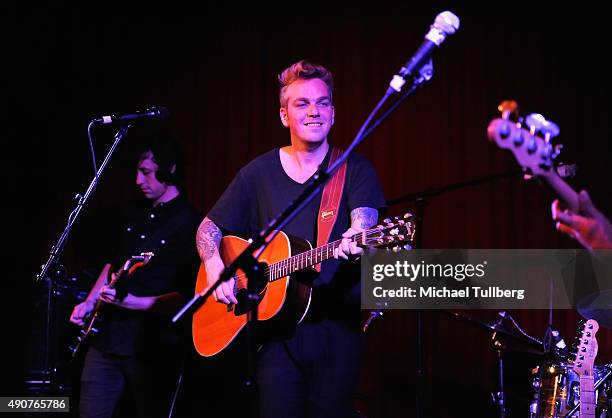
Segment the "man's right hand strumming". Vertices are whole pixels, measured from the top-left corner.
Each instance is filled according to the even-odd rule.
[[[214,291],[213,294],[214,299],[218,302],[226,304],[238,304],[234,293],[235,283],[235,279],[231,278],[230,280],[222,282]],[[218,280],[225,267],[220,257],[216,256],[212,256],[205,264],[208,282],[208,285],[211,286]]]

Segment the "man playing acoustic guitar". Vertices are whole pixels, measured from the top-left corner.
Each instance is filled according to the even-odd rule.
[[[358,266],[350,261],[357,259],[363,250],[348,238],[377,224],[378,212],[385,204],[378,178],[371,164],[362,157],[352,155],[347,163],[342,192],[336,214],[321,211],[322,217],[338,215],[328,241],[342,240],[341,244],[335,247],[332,259],[321,263],[320,274],[314,280],[312,298],[304,319],[288,333],[262,336],[263,344],[257,355],[257,376],[261,417],[330,417],[339,418],[351,416],[351,394],[357,379],[361,348],[360,321],[360,282]],[[321,164],[327,168],[332,151],[327,136],[334,122],[334,107],[332,103],[333,76],[326,68],[302,60],[290,66],[279,75],[280,89],[280,121],[290,132],[290,145],[267,152],[243,167],[201,224],[197,234],[197,247],[205,268],[209,285],[216,281],[224,267],[219,251],[223,233],[230,233],[247,238],[263,228],[303,191],[308,181]],[[316,243],[321,198],[321,193],[286,226],[283,233]],[[236,283],[233,279],[220,285],[213,294],[218,303],[234,305],[238,302],[235,291]]]

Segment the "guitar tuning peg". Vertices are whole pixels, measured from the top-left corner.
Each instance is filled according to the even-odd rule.
[[[542,131],[544,135],[544,138],[547,143],[550,143],[552,139],[559,135],[560,131],[559,127],[555,124],[552,122],[548,122],[547,126]]]
[[[383,223],[387,224],[391,223],[391,222],[390,218],[385,218],[383,221]]]
[[[513,140],[514,145],[516,146],[520,146],[524,143],[523,131],[521,128],[521,124],[519,121],[516,125],[517,129],[515,130],[515,134]]]
[[[403,217],[405,219],[410,219],[414,216],[410,213],[408,212],[404,214]]]
[[[551,121],[547,120],[545,120],[543,125],[541,126],[540,131],[544,136],[545,137],[545,141],[548,143],[555,137],[559,135],[560,131],[560,129],[557,124]]]
[[[502,115],[502,119],[508,120],[510,119],[510,115],[514,114],[517,115],[518,113],[518,105],[516,101],[512,100],[504,100],[503,102],[498,105],[498,111],[500,111]]]
[[[538,113],[531,113],[525,118],[525,122],[530,131],[534,136],[537,131],[538,132],[548,123],[544,116]]]
[[[561,152],[563,148],[563,146],[562,144],[558,144],[553,147],[553,151],[551,157],[552,159],[556,159],[557,157]]]
[[[396,221],[400,219],[399,216],[394,216],[393,220],[394,219]]]

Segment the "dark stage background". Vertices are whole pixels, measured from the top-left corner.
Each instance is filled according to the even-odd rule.
[[[612,215],[609,166],[611,129],[607,121],[611,108],[607,58],[610,36],[594,12],[530,10],[498,11],[484,9],[478,13],[456,6],[407,7],[376,2],[365,6],[324,6],[311,4],[267,6],[202,5],[200,10],[169,4],[114,9],[55,6],[25,8],[8,12],[8,102],[12,112],[4,153],[8,170],[9,201],[18,207],[17,216],[7,222],[14,240],[6,259],[12,267],[8,311],[6,372],[1,395],[6,396],[24,393],[23,376],[31,366],[39,337],[40,289],[32,282],[52,242],[58,237],[77,192],[84,192],[92,174],[86,127],[90,119],[106,114],[130,113],[151,104],[166,105],[172,114],[167,123],[187,152],[188,173],[186,187],[191,201],[204,214],[212,206],[240,167],[264,151],[288,144],[288,133],[279,122],[276,73],[297,60],[306,57],[334,71],[336,122],[329,139],[337,145],[347,146],[393,76],[420,44],[435,15],[448,7],[461,18],[461,29],[441,46],[434,57],[434,78],[394,113],[358,150],[375,164],[388,199],[517,169],[512,156],[486,140],[486,128],[502,99],[517,99],[523,115],[537,111],[561,126],[562,161],[579,165],[578,175],[569,182],[578,189],[587,188],[599,208]],[[443,194],[427,202],[422,233],[424,248],[571,248],[577,244],[556,232],[548,210],[553,197],[542,187],[515,176]],[[428,416],[491,416],[489,393],[496,388],[495,353],[485,330],[434,311],[423,313]],[[366,337],[368,349],[356,403],[372,417],[414,416],[416,381],[416,313],[409,311],[393,311],[374,324]],[[87,288],[88,275],[98,267],[105,249],[97,237],[116,201],[134,196],[130,136],[114,156],[91,202],[76,226],[63,258],[68,274]],[[510,416],[525,416],[531,369],[539,359],[510,349],[506,358]],[[546,330],[548,311],[511,311],[518,324],[540,339]],[[189,380],[201,405],[211,401],[212,387],[231,385],[227,376],[214,383],[204,377]],[[553,324],[571,341],[579,318],[574,311],[553,311]],[[112,140],[112,130],[99,127],[92,132],[97,155],[102,158]],[[612,334],[604,329],[598,334],[600,363],[610,362]],[[412,202],[390,206],[391,215],[415,210]],[[467,314],[486,321],[496,320],[497,312],[481,311]],[[72,304],[73,293],[61,297],[60,304]],[[69,327],[65,315],[61,327]]]

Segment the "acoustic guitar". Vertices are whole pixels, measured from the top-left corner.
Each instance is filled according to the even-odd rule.
[[[265,273],[266,283],[259,292],[260,298],[257,308],[258,324],[264,332],[274,329],[284,329],[288,326],[295,326],[306,316],[311,298],[311,285],[315,272],[313,266],[333,257],[334,249],[341,245],[341,239],[313,249],[308,241],[290,237],[281,231],[257,259],[268,264]],[[235,293],[238,303],[234,305],[226,305],[209,298],[193,316],[192,333],[195,347],[200,355],[208,357],[219,353],[233,341],[248,321],[246,299],[247,279],[243,271],[238,270],[235,276]],[[412,242],[415,229],[409,213],[401,219],[396,217],[394,221],[386,220],[384,224],[356,234],[349,239],[362,247],[381,247],[399,250],[400,245]],[[234,236],[226,236],[221,239],[220,254],[225,265],[230,264],[248,245],[247,240]],[[206,291],[209,287],[205,268],[203,262],[198,273],[195,294]]]

